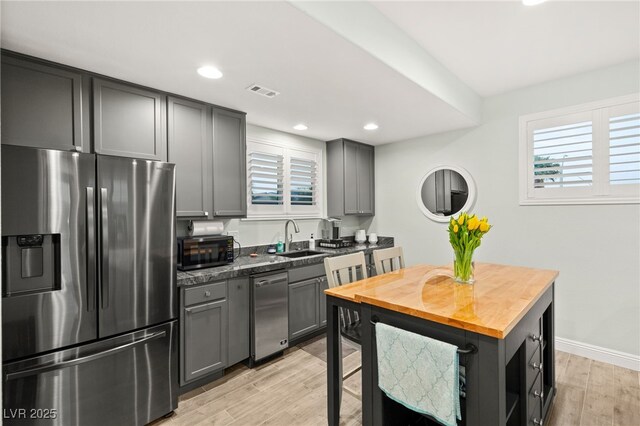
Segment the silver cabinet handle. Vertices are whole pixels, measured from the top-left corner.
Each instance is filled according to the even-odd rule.
[[[539,364],[535,362],[534,362],[530,364],[531,367],[536,370],[542,371],[543,367],[543,363],[541,361]]]
[[[528,337],[534,342],[538,342],[541,343],[542,341],[542,335],[538,335],[532,334]]]
[[[95,309],[95,301],[96,297],[95,293],[96,283],[95,258],[95,215],[94,206],[95,202],[94,195],[94,187],[86,187],[86,243],[86,264],[87,299],[87,310],[90,312]]]
[[[100,205],[101,210],[100,214],[101,222],[101,235],[102,239],[101,254],[101,278],[102,300],[102,309],[106,309],[109,305],[109,245],[108,238],[109,240],[108,219],[108,195],[106,187],[100,189],[101,194]]]
[[[533,396],[537,398],[543,399],[544,397],[544,392],[542,391],[536,390],[533,392]]]
[[[263,280],[259,281],[256,283],[255,284],[256,287],[260,287],[286,281],[286,278],[281,278],[283,279],[269,280]]]
[[[543,426],[543,421],[542,419],[538,419],[534,417],[532,421],[533,423],[534,424],[538,426]]]

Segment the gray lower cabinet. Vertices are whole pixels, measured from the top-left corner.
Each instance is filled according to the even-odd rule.
[[[359,215],[366,216],[375,214],[374,177],[375,158],[373,146],[345,139],[338,139],[327,142],[327,173],[328,215],[332,216]]]
[[[40,148],[89,152],[89,79],[80,73],[2,54],[1,105],[2,143]]]
[[[295,283],[289,285],[289,340],[291,341],[318,329],[320,320],[319,313],[318,290],[319,280],[316,278],[311,279]]]
[[[231,366],[250,357],[250,316],[251,290],[249,277],[243,277],[228,280],[228,302],[229,322],[228,361],[227,365]]]
[[[214,217],[246,217],[247,206],[246,195],[246,114],[217,108],[213,108],[213,199]]]
[[[181,384],[185,384],[193,380],[222,369],[227,366],[228,350],[228,302],[226,297],[227,283],[225,281],[197,286],[182,289],[181,330]]]
[[[166,136],[165,106],[166,97],[161,93],[94,77],[93,85],[94,149],[96,153],[153,160],[167,161]]]
[[[168,97],[167,104],[168,161],[176,164],[176,213],[178,217],[196,217],[204,219],[209,218],[213,214],[212,197],[212,186],[210,154],[212,139],[210,107],[206,104],[178,98]]]
[[[318,264],[294,268],[288,271],[290,281],[289,286],[289,340],[291,341],[304,336],[326,326],[326,297],[324,293],[324,289],[328,288],[328,282],[324,273],[324,264]]]

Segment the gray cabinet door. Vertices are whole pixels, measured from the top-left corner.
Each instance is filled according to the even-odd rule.
[[[228,283],[229,333],[228,358],[227,365],[231,366],[250,357],[250,280],[247,276],[242,278],[230,279]]]
[[[357,180],[358,208],[358,213],[365,215],[374,215],[374,147],[362,144],[358,144],[357,149],[357,172],[358,176]]]
[[[94,147],[96,153],[153,160],[166,161],[167,155],[166,150],[165,96],[156,92],[101,79],[93,78],[93,85]]]
[[[223,299],[215,302],[184,308],[183,337],[183,381],[187,382],[225,367],[227,362],[227,301]]]
[[[178,98],[169,97],[167,102],[168,110],[167,119],[168,141],[168,161],[176,164],[176,213],[178,217],[196,217],[207,218],[213,213],[212,202],[212,179],[210,155],[210,148],[212,139],[209,108],[206,104],[199,103]]]
[[[83,89],[88,86],[88,80],[78,73],[4,55],[2,56],[1,103],[2,143],[7,144],[52,149],[89,152],[88,104],[87,99],[88,93],[83,93]]]
[[[328,283],[326,276],[318,278],[319,284],[319,326],[322,327],[326,326],[327,319],[326,318],[326,295],[323,291],[329,288]]]
[[[303,281],[297,283],[289,284],[289,340],[291,341],[315,330],[319,328],[318,280],[314,278],[309,280]]]
[[[213,108],[213,199],[214,215],[220,217],[246,217],[246,114]]]
[[[344,141],[344,161],[343,165],[344,169],[344,214],[359,214],[359,209],[358,180],[359,176],[358,167],[360,162],[358,144],[348,141]]]

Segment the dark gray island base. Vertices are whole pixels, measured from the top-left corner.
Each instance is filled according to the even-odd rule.
[[[455,345],[462,349],[473,346],[478,350],[474,353],[460,355],[460,363],[466,369],[466,396],[461,397],[462,418],[457,424],[471,426],[541,425],[546,422],[556,392],[554,362],[554,280],[557,275],[547,271],[489,265],[479,265],[477,287],[454,283],[449,278],[426,283],[425,274],[434,267],[421,265],[361,281],[327,291],[328,413],[329,425],[338,425],[342,387],[342,373],[339,360],[341,349],[338,315],[340,306],[360,311],[362,327],[362,421],[364,425],[439,424],[427,417],[412,411],[387,397],[378,386],[375,322],[380,322]],[[507,288],[499,288],[505,272],[528,274],[528,270],[546,272]],[[501,289],[503,294],[499,298],[507,303],[513,298],[509,308],[502,312],[499,300],[494,297]],[[450,307],[444,309],[443,297],[450,293]],[[497,282],[485,287],[480,280]]]

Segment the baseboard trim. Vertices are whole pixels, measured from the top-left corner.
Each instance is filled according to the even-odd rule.
[[[567,339],[556,337],[555,342],[555,349],[564,352],[611,364],[636,371],[640,371],[640,356],[613,350]]]

